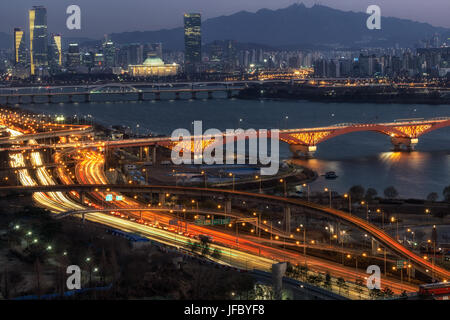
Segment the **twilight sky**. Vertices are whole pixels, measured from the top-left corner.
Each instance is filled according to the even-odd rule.
[[[310,0],[168,0],[0,0],[0,31],[10,33],[14,27],[27,27],[27,10],[33,5],[45,5],[48,10],[48,23],[50,32],[57,32],[69,37],[86,37],[99,38],[106,33],[141,30],[152,30],[164,28],[170,28],[182,25],[182,13],[187,12],[201,12],[204,19],[224,15],[228,15],[243,10],[254,12],[262,8],[276,9],[302,2],[309,7],[316,3],[339,9],[365,12],[367,7],[372,4],[380,5],[383,16],[392,16],[430,23],[436,26],[450,27],[450,0]],[[68,31],[65,24],[67,17],[65,12],[67,7],[72,4],[80,5],[82,12],[82,31]]]

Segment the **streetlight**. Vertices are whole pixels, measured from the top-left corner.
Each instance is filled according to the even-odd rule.
[[[394,218],[396,217],[391,217],[391,220],[390,218],[391,223],[397,222],[396,223],[396,239],[398,243],[399,240],[399,236],[398,232],[399,234],[398,225],[398,219]]]
[[[302,186],[305,188],[306,186],[307,190],[307,201],[310,202],[310,186],[308,184],[304,183]]]
[[[207,176],[205,171],[201,171],[201,173],[204,177],[204,183],[206,189],[207,187]]]
[[[259,193],[262,193],[262,181],[261,176],[256,175],[255,178],[257,181],[259,178]]]
[[[377,209],[376,211],[377,213],[381,213],[382,215],[382,227],[384,230],[384,211],[380,210],[382,209]]]
[[[230,172],[229,175],[231,178],[232,176],[232,189],[234,192],[235,188],[235,174],[234,174]]]
[[[287,197],[286,181],[285,179],[284,179],[280,179],[279,182],[282,183],[283,183],[284,187],[284,197]]]
[[[344,198],[348,198],[348,206],[350,215],[351,215],[352,209],[351,199],[351,195],[346,193],[345,195],[344,193]]]
[[[361,205],[365,205],[366,207],[366,220],[369,221],[369,206],[367,202],[363,201],[361,201]]]
[[[324,188],[324,191],[329,193],[329,206],[331,209],[332,205],[332,200],[331,193],[331,189],[327,188]]]

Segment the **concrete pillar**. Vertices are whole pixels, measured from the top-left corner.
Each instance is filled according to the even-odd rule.
[[[291,231],[291,208],[287,206],[284,210],[285,218],[285,225],[286,229],[285,229],[287,233],[290,233]]]
[[[29,97],[31,98],[31,102],[30,100],[31,104],[35,104],[35,96],[33,95]]]
[[[159,193],[159,204],[160,202],[162,206],[163,205],[165,204],[165,200],[166,196],[165,193]]]
[[[48,103],[51,104],[52,102],[52,96],[50,95],[48,95]]]
[[[69,95],[68,97],[69,99],[69,103],[73,103],[73,95]]]
[[[298,157],[313,158],[315,153],[317,149],[317,146],[312,146],[296,144],[290,144],[289,147],[291,152],[293,153],[294,157]]]
[[[232,90],[227,90],[227,96],[228,98],[232,98]]]
[[[79,193],[80,198],[80,202],[83,206],[84,205],[85,199],[85,192],[81,191]]]
[[[155,92],[155,100],[159,101],[160,99],[161,101],[161,93],[159,92]]]
[[[227,199],[225,205],[225,213],[231,213],[232,209],[232,207],[231,200],[229,199]]]
[[[208,91],[208,99],[213,99],[213,92],[212,91]]]
[[[403,146],[405,147],[407,151],[414,151],[416,146],[418,142],[418,138],[400,137],[391,137],[391,142],[394,148],[394,151],[401,151],[401,147]]]
[[[144,101],[144,93],[143,92],[139,92],[138,95],[138,101]]]
[[[286,262],[282,262],[282,263],[273,264],[272,267],[272,274],[273,288],[275,297],[274,298],[279,301],[282,297],[282,280],[287,268],[287,264]]]
[[[191,91],[191,97],[192,99],[196,99],[196,92],[195,91]]]
[[[180,100],[180,92],[176,91],[178,92],[175,92],[175,100]]]
[[[88,93],[84,95],[84,99],[85,103],[89,103],[90,101],[90,94]]]
[[[157,164],[157,145],[155,145],[152,150],[152,164],[155,165]]]

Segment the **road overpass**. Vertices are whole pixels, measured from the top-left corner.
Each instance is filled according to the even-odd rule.
[[[22,192],[45,192],[62,191],[67,192],[71,191],[84,192],[107,192],[111,191],[118,192],[172,194],[189,196],[213,198],[214,197],[221,197],[225,199],[250,200],[256,200],[260,203],[267,203],[273,205],[278,205],[287,208],[295,206],[303,208],[307,212],[329,218],[338,219],[363,231],[391,250],[391,251],[408,260],[419,269],[423,271],[429,270],[436,276],[448,281],[450,278],[450,272],[429,262],[403,246],[384,231],[364,220],[345,212],[301,200],[281,197],[278,196],[221,189],[197,188],[189,187],[167,186],[159,186],[145,185],[141,186],[133,185],[106,185],[67,185],[37,186],[26,187],[22,186],[4,187],[0,187],[0,191],[7,192],[13,191]],[[228,200],[227,206],[231,206],[231,200]]]

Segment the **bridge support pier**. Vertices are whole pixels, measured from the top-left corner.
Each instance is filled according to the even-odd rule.
[[[232,209],[232,204],[230,199],[227,199],[225,205],[225,213],[231,213]]]
[[[51,104],[52,102],[52,98],[51,97],[53,96],[49,95],[48,96],[48,103]]]
[[[315,146],[301,145],[291,144],[289,147],[291,152],[293,153],[294,157],[298,157],[313,158],[314,156],[315,151],[316,153],[317,147]]]
[[[165,199],[166,197],[165,193],[159,193],[159,203],[161,203],[162,207],[165,203]]]
[[[416,146],[418,142],[418,138],[400,137],[391,137],[391,143],[393,144],[394,150],[395,151],[402,151],[402,146],[404,146],[405,147],[407,151],[414,151]]]
[[[80,200],[81,205],[84,205],[85,199],[85,192],[81,192],[83,191],[79,192]]]
[[[155,167],[157,160],[157,146],[155,145],[152,149],[152,163]]]
[[[284,212],[285,218],[285,222],[286,232],[289,233],[291,232],[291,208],[289,207],[285,207]]]

